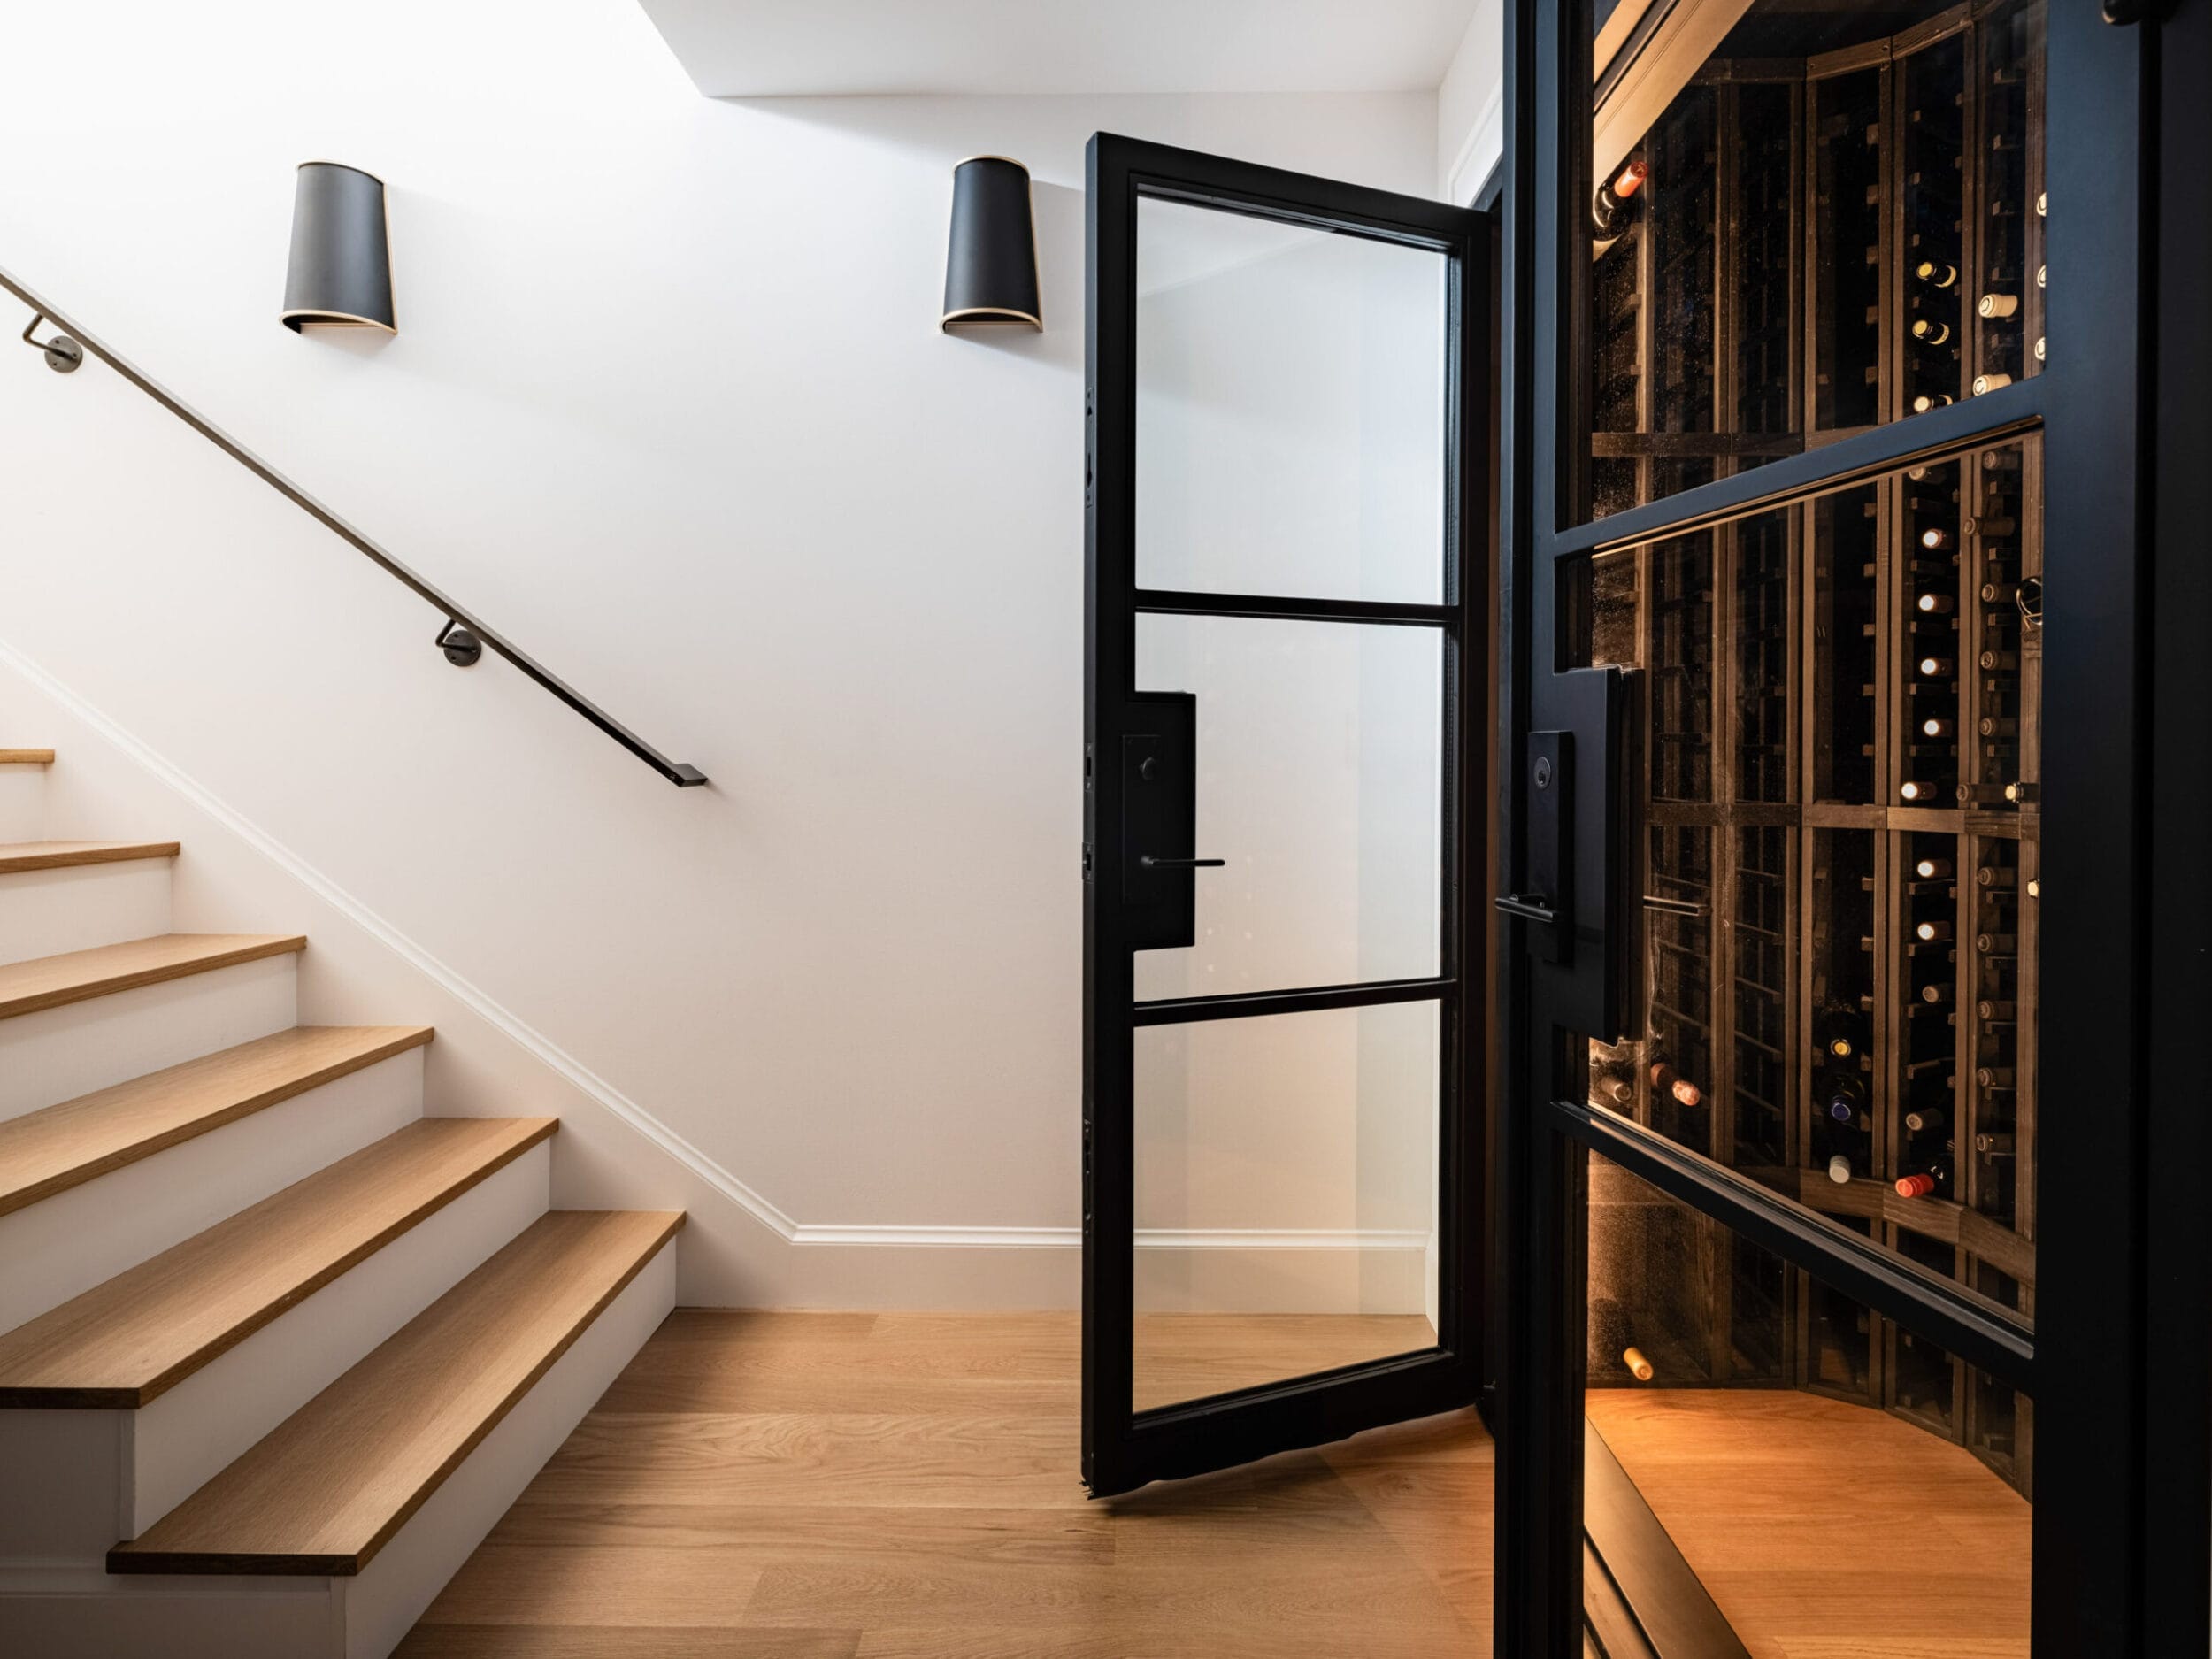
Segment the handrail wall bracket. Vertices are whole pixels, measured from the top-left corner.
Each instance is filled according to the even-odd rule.
[[[43,342],[34,338],[34,332],[47,318],[43,311],[35,311],[20,337],[24,342],[42,350],[48,366],[56,373],[69,373],[80,367],[85,356],[82,346],[68,334],[58,333]]]

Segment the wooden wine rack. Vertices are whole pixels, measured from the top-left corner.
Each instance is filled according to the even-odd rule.
[[[1588,572],[1586,661],[1640,667],[1646,691],[1646,1027],[1620,1050],[1593,1044],[1594,1075],[1632,1079],[1632,1102],[1599,1100],[2025,1317],[2034,1313],[2036,928],[2040,630],[2041,469],[2032,433],[1683,537],[1597,556]],[[1977,376],[2036,373],[2042,332],[2042,0],[1961,5],[1901,35],[1811,59],[1709,62],[1648,132],[1646,204],[1630,232],[1596,255],[1591,502],[1599,517],[1934,404],[1973,396]],[[1782,1382],[1887,1409],[1970,1448],[2025,1493],[2033,1486],[2031,1402],[1793,1271],[1767,1284],[1732,1234],[1684,1212],[1700,1258],[1641,1344],[1667,1350],[1685,1383]],[[1817,1049],[1823,1018],[1858,1017],[1864,1037],[1847,1064]],[[1929,1196],[1901,1195],[1896,1179],[1929,1166],[1949,1141],[1951,1177]],[[1865,1092],[1863,1130],[1827,1113],[1839,1067]],[[1591,1352],[1593,1385],[1626,1384],[1617,1356]],[[1657,1058],[1694,1085],[1695,1102],[1653,1084]],[[1847,1184],[1827,1172],[1838,1150],[1852,1160]]]

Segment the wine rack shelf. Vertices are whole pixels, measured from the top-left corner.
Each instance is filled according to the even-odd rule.
[[[2029,434],[1667,541],[1600,554],[1584,565],[1579,660],[1640,668],[1645,707],[1645,1019],[1627,1041],[1590,1045],[1591,1099],[1760,1181],[1917,1264],[2032,1320],[2035,1282],[2036,985],[2042,560],[2040,441]],[[2037,372],[2042,360],[2042,0],[1955,6],[1901,34],[1813,58],[1714,59],[1684,88],[1635,152],[1649,166],[1641,212],[1594,257],[1596,358],[1590,486],[1599,517]],[[1606,1320],[1631,1323],[1655,1378],[1632,1379],[1593,1321],[1592,1385],[1784,1383],[1889,1409],[1971,1449],[2024,1493],[2033,1485],[2031,1402],[1792,1270],[1747,1274],[1740,1240],[1704,1219],[1679,1217],[1702,1266],[1662,1293],[1617,1261],[1606,1264]],[[1593,1297],[1605,1245],[1593,1230]]]

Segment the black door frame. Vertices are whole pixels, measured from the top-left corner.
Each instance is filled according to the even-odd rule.
[[[1486,552],[1489,378],[1481,363],[1488,336],[1488,214],[1101,133],[1089,142],[1087,171],[1087,469],[1083,1479],[1094,1497],[1127,1491],[1154,1479],[1200,1473],[1472,1402],[1482,1378],[1485,1008],[1488,619],[1480,558]],[[1125,908],[1120,757],[1133,691],[1135,619],[1140,613],[1234,616],[1432,627],[1444,639],[1443,849],[1439,973],[1434,979],[1135,1004]],[[1135,229],[1141,195],[1433,250],[1448,261],[1443,603],[1422,604],[1141,590],[1135,586]],[[1133,1145],[1132,1043],[1141,1025],[1412,1001],[1440,1004],[1439,1343],[1436,1348],[1139,1414],[1132,1409]]]
[[[2207,0],[2123,6],[2147,19],[2115,26],[2088,0],[2048,0],[2051,339],[2060,347],[2047,373],[1584,526],[1571,523],[1571,429],[1584,371],[1576,318],[1586,274],[1589,0],[1517,0],[1507,8],[1501,819],[1506,876],[1525,872],[1525,733],[1571,723],[1568,679],[1552,668],[1554,561],[1672,533],[2006,432],[2045,432],[2047,624],[2041,912],[2044,1097],[2084,1104],[2044,1117],[2042,1166],[2067,1182],[2041,1209],[2037,1319],[2033,1333],[1839,1237],[1759,1187],[1580,1102],[1580,1070],[1563,1067],[1559,996],[1515,924],[1494,973],[1507,1048],[1496,1130],[1497,1654],[1504,1659],[1567,1659],[1580,1648],[1581,1471],[1580,1173],[1592,1149],[2033,1395],[2038,1407],[2032,1629],[2036,1659],[2204,1652],[2211,1586],[2203,1171],[2212,1148],[2201,1107],[2200,1018],[2208,989],[2205,749],[2206,477],[2205,215],[2193,164],[2206,144]],[[2157,210],[2162,185],[2171,223],[2162,246]]]

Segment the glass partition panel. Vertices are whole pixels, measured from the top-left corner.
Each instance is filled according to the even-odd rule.
[[[1590,236],[1587,381],[1581,387],[1590,469],[1578,518],[1602,518],[1868,428],[1993,391],[2038,372],[2044,359],[2043,0],[1984,5],[1903,0],[1831,6],[1779,0],[1685,0],[1667,14],[1670,37],[1718,39],[1701,64],[1674,51],[1641,50],[1620,65],[1599,60],[1587,199],[1570,204]]]
[[[1624,1598],[1645,1627],[1704,1640],[1682,1652],[1746,1652],[1754,1659],[1880,1655],[1883,1659],[2026,1659],[2029,1649],[2032,1407],[2028,1398],[1593,1153],[1587,1169],[1584,1514],[1600,1571],[1585,1571],[1593,1623],[1604,1619],[1609,1597]]]
[[[1565,613],[1582,619],[1572,660],[1639,670],[1646,726],[1641,794],[1644,1002],[1619,1041],[1590,1046],[1590,1097],[2027,1317],[2033,1316],[2041,552],[2039,442],[2032,437],[1962,452],[1683,537],[1600,552],[1580,565]]]
[[[1429,1348],[1436,1342],[1439,1004],[1417,1002],[1143,1027],[1134,1033],[1135,1181],[1133,1409],[1140,1411]]]

